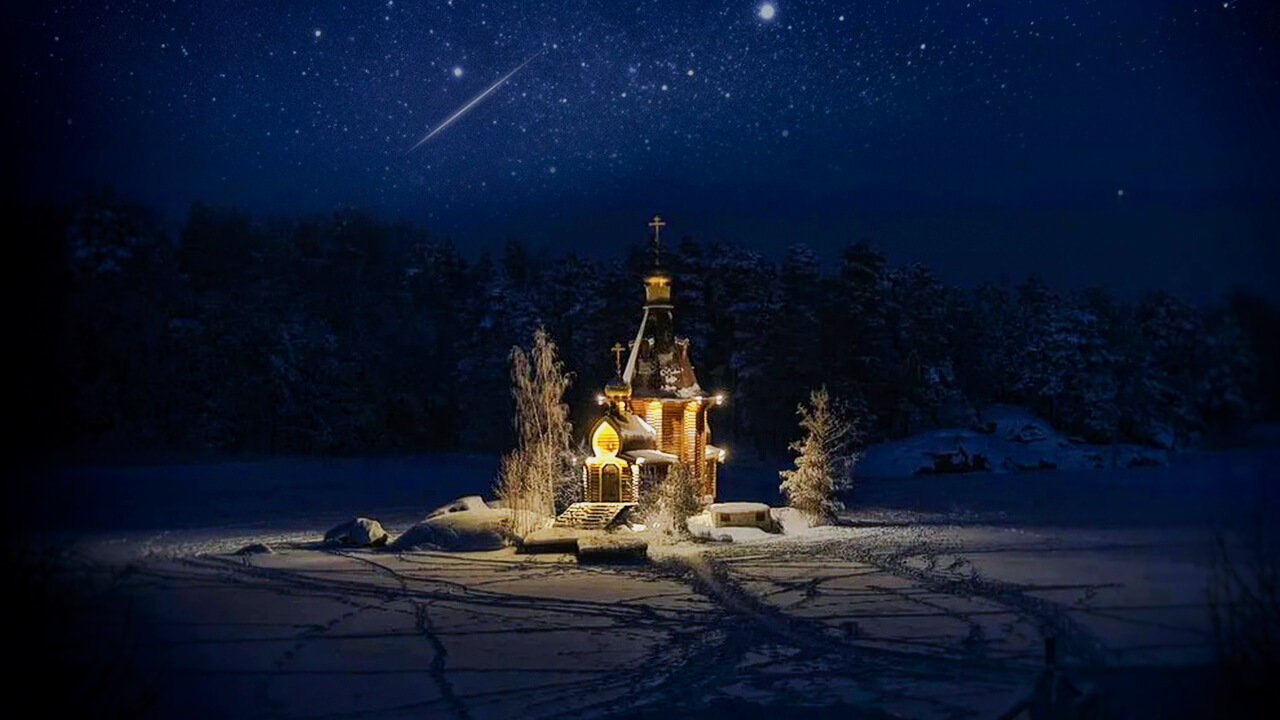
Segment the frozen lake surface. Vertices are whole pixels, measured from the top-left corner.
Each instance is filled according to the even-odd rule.
[[[563,555],[523,556],[508,550],[479,553],[330,551],[313,544],[328,527],[355,514],[377,517],[394,535],[453,497],[487,491],[497,459],[467,456],[357,460],[278,460],[256,463],[28,472],[27,508],[81,548],[76,560],[112,600],[97,609],[105,623],[121,616],[110,608],[131,607],[130,639],[140,676],[157,678],[153,717],[592,717],[621,712],[629,716],[695,716],[994,718],[1026,691],[1042,665],[1043,636],[1056,636],[1062,661],[1080,681],[1106,688],[1127,717],[1212,717],[1214,642],[1206,596],[1214,529],[1236,533],[1255,511],[1277,507],[1277,449],[1177,455],[1167,468],[861,479],[842,526],[742,542],[654,545],[647,567],[586,567]],[[731,467],[725,472],[725,499],[776,499],[766,495],[777,467]],[[258,540],[274,544],[276,554],[241,557],[231,551]]]

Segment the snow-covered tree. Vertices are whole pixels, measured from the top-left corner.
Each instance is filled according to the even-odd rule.
[[[570,492],[575,482],[570,444],[572,432],[569,420],[569,410],[563,399],[570,380],[557,353],[556,345],[544,328],[534,330],[532,347],[527,351],[517,346],[510,353],[512,392],[515,403],[515,427],[518,443],[516,451],[504,459],[498,490],[499,495],[516,514],[517,532],[528,530],[519,526],[528,522],[524,515],[549,516],[555,512],[558,499]]]
[[[780,489],[791,506],[804,514],[813,525],[833,522],[843,506],[837,494],[852,487],[852,473],[858,457],[854,449],[858,431],[844,404],[831,396],[824,386],[811,392],[808,404],[800,404],[797,409],[804,437],[792,443],[789,448],[797,455],[794,469],[781,471]]]
[[[455,350],[458,360],[454,373],[455,384],[465,389],[459,408],[461,418],[460,441],[467,447],[497,449],[508,440],[500,430],[511,411],[504,388],[510,348],[529,336],[539,323],[539,313],[526,292],[508,277],[503,264],[495,264],[491,258],[483,255],[471,271],[473,289],[465,317],[472,330],[458,338]]]
[[[689,534],[687,522],[689,518],[697,514],[701,508],[700,493],[695,479],[684,464],[671,465],[656,487],[656,501],[655,506],[647,518],[648,523],[669,535],[683,537]]]
[[[713,326],[716,334],[716,341],[729,351],[723,354],[727,371],[721,381],[734,389],[735,402],[726,435],[733,439],[744,433],[756,440],[757,450],[767,450],[766,438],[770,429],[768,414],[764,411],[749,415],[747,408],[761,406],[770,394],[768,367],[774,351],[772,340],[776,330],[780,300],[775,269],[761,253],[729,243],[717,243],[712,249],[711,281],[708,285],[709,305],[717,310]]]

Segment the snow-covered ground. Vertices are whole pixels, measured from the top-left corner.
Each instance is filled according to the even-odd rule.
[[[455,496],[487,492],[496,462],[490,458],[458,457],[355,461],[305,461],[43,473],[28,509],[76,541],[116,598],[132,607],[136,664],[160,678],[154,717],[590,717],[620,712],[630,716],[798,717],[995,717],[1026,690],[1041,664],[1042,636],[1057,636],[1061,657],[1083,680],[1106,684],[1128,717],[1206,717],[1214,647],[1205,595],[1213,528],[1238,528],[1253,509],[1277,507],[1279,449],[1256,450],[1175,455],[1166,467],[862,479],[851,495],[843,526],[807,530],[783,512],[787,536],[733,527],[734,542],[651,543],[647,566],[578,566],[568,555],[518,555],[511,549],[466,553],[334,549],[316,543],[329,527],[356,514],[379,519],[394,537]],[[777,468],[729,467],[724,482],[764,483]],[[256,540],[273,544],[274,554],[236,556],[232,551]]]

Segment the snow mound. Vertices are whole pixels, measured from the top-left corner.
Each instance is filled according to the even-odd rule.
[[[1117,467],[1121,468],[1167,464],[1167,454],[1162,450],[1130,445],[1099,446],[1073,442],[1053,429],[1048,422],[1020,408],[1005,406],[995,406],[984,411],[978,430],[960,429],[936,430],[896,441],[883,443],[867,448],[858,464],[857,473],[869,477],[904,477],[916,475],[976,472],[1013,473],[1040,470],[1085,470]]]
[[[360,517],[356,517],[351,520],[341,524],[329,530],[324,537],[324,543],[363,547],[380,546],[386,544],[389,535],[377,520]]]
[[[390,544],[390,549],[400,551],[427,548],[451,551],[478,551],[499,549],[511,544],[510,510],[490,508],[479,496],[466,496],[440,507],[428,514],[425,519],[409,528]]]
[[[631,535],[609,534],[594,534],[578,537],[578,563],[616,563],[627,564],[642,563],[647,560],[648,543],[643,539]]]
[[[262,554],[274,554],[275,551],[267,544],[259,542],[255,542],[244,546],[234,552],[233,555],[242,556]]]
[[[526,534],[522,539],[520,546],[521,551],[528,553],[577,553],[579,535],[577,531],[566,528],[551,527],[535,530]]]
[[[769,533],[759,527],[737,526],[715,526],[711,512],[708,510],[689,518],[687,526],[692,536],[704,540],[730,543],[759,541],[769,539],[776,539],[777,535]]]
[[[719,512],[733,514],[741,514],[759,512],[768,512],[769,507],[766,503],[752,502],[743,502],[735,502],[713,503],[710,507],[711,512]]]

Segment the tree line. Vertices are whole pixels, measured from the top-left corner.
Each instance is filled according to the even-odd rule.
[[[258,219],[238,209],[193,205],[177,234],[166,232],[148,209],[105,192],[71,205],[13,208],[18,248],[8,284],[15,406],[24,429],[16,439],[25,450],[253,454],[505,449],[513,443],[508,353],[544,325],[573,379],[566,396],[578,433],[595,417],[594,395],[614,372],[611,346],[635,333],[651,254],[642,235],[623,259],[535,253],[519,240],[468,259],[453,242],[408,223],[386,222],[351,208],[320,217]],[[995,403],[1024,404],[1066,433],[1093,442],[1123,441],[1179,446],[1236,435],[1251,422],[1277,417],[1275,382],[1280,315],[1266,299],[1240,290],[1213,307],[1199,307],[1164,292],[1123,300],[1101,288],[1061,293],[1032,277],[1015,285],[987,282],[975,288],[951,288],[921,264],[894,266],[869,242],[852,242],[832,261],[822,261],[806,244],[792,244],[778,261],[733,241],[705,243],[686,237],[664,249],[663,259],[673,276],[677,333],[688,338],[701,385],[730,397],[713,422],[717,441],[743,453],[782,457],[795,435],[795,407],[820,385],[849,403],[868,442],[974,423],[983,408]]]

